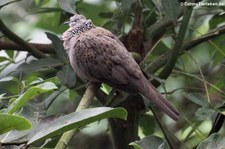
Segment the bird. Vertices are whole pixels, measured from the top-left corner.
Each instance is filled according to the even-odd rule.
[[[80,14],[74,14],[67,23],[69,27],[62,35],[63,45],[68,55],[70,63],[77,76],[83,80],[99,83],[105,83],[109,85],[114,88],[127,92],[138,93],[142,95],[160,108],[163,112],[176,121],[179,119],[179,114],[178,110],[171,105],[164,96],[160,94],[157,90],[148,80],[143,73],[141,69],[121,41],[113,33],[106,29],[101,27],[95,26],[91,20]]]

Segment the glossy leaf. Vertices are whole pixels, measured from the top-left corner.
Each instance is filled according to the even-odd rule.
[[[207,100],[202,94],[198,93],[187,93],[189,94],[184,94],[185,97],[194,103],[200,106],[204,106],[208,105],[208,101]]]
[[[156,136],[148,136],[138,141],[136,141],[129,144],[131,145],[136,149],[169,149],[169,147],[165,141],[161,138]]]
[[[219,27],[217,26],[225,22],[225,14],[224,13],[220,13],[222,14],[215,15],[210,19],[209,24],[210,29],[215,29],[213,28]]]
[[[219,134],[215,133],[216,134],[213,134],[203,141],[198,145],[197,149],[223,149],[225,146],[225,137]]]
[[[66,12],[73,14],[77,13],[76,12],[75,5],[75,1],[73,0],[58,0],[58,5],[59,3],[60,8]]]
[[[7,61],[9,59],[7,57],[1,56],[0,57],[0,62]]]
[[[59,59],[60,59],[64,62],[68,62],[67,56],[66,55],[66,51],[64,49],[62,41],[55,35],[51,33],[47,32],[46,33],[47,37],[52,41],[54,48]]]
[[[20,73],[30,74],[34,72],[46,71],[50,71],[50,70],[55,68],[55,67],[64,65],[64,64],[61,60],[49,57],[41,59],[31,61],[28,65],[28,63],[24,63],[18,67],[17,72]]]
[[[155,125],[154,119],[155,120],[153,116],[145,114],[146,115],[141,115],[139,119],[139,125],[142,130],[143,133],[147,136],[154,133]]]
[[[122,108],[113,108],[105,107],[101,107],[99,108],[94,108],[83,110],[78,112],[74,112],[65,116],[62,117],[52,122],[47,126],[43,129],[38,132],[35,136],[33,136],[28,143],[29,144],[30,144],[39,140],[61,134],[72,129],[75,129],[86,125],[93,122],[98,121],[105,118],[113,118],[111,117],[117,118],[126,119],[127,115],[127,112]]]
[[[215,111],[211,109],[207,106],[206,106],[199,108],[195,114],[198,120],[203,121],[211,118],[216,111]]]
[[[45,83],[37,85],[38,86],[34,86],[30,88],[16,99],[12,104],[8,107],[7,112],[11,114],[13,113],[23,106],[30,100],[36,96],[41,94],[52,90],[57,89],[57,87],[51,82],[45,82]]]
[[[8,77],[7,77],[0,79],[0,82],[12,81],[19,82],[17,78],[10,76]]]
[[[29,76],[28,79],[27,77],[25,81],[23,81],[25,85],[25,86],[34,85],[40,83],[44,81],[42,78],[35,76],[31,75],[33,76]]]
[[[6,53],[11,60],[13,60],[14,59],[15,51],[13,51],[9,50],[11,51],[6,51]]]
[[[31,128],[31,125],[29,121],[22,117],[17,115],[6,114],[4,113],[0,113],[0,134],[2,134],[12,130],[25,130]]]

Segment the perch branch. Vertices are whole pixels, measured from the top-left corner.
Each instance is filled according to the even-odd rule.
[[[76,110],[76,112],[77,112],[88,108],[91,103],[93,98],[94,98],[96,91],[99,89],[100,85],[100,84],[89,83],[87,88]],[[59,149],[63,149],[67,148],[68,142],[72,139],[73,135],[77,133],[78,131],[78,129],[74,129],[64,133],[60,139],[55,147],[55,148]]]

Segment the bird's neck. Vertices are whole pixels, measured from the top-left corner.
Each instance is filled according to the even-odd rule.
[[[73,36],[75,36],[80,35],[80,34],[93,28],[94,28],[94,26],[91,20],[86,20],[86,21],[81,23],[77,26],[72,27],[72,30],[70,31]]]

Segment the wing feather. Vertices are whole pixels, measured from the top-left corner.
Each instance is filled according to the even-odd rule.
[[[104,35],[85,35],[87,34],[81,36],[83,37],[78,39],[80,40],[75,44],[74,50],[76,48],[74,56],[76,57],[76,61],[79,62],[77,67],[85,72],[87,76],[98,79],[99,81],[106,82],[114,86],[121,85],[129,84],[130,76],[136,77],[137,76],[132,69],[134,68],[129,68],[130,65],[132,60],[129,56],[125,56],[130,53],[126,51],[125,47],[122,46],[122,45],[118,47],[118,44],[116,44],[116,40]]]

